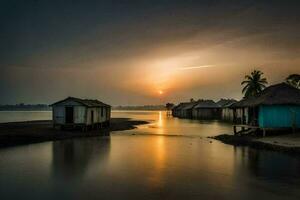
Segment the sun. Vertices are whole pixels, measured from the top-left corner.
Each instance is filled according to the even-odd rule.
[[[164,92],[162,90],[159,90],[158,92],[161,96]]]

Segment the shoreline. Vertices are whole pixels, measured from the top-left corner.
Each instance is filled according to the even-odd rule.
[[[131,130],[137,128],[138,125],[148,124],[150,122],[139,120],[132,120],[129,118],[112,118],[109,127],[98,130],[92,130],[85,132],[78,130],[67,130],[53,129],[51,120],[38,120],[32,121],[16,122],[0,123],[0,148],[21,145],[50,141],[69,139],[75,138],[86,137],[104,136],[108,136],[110,132],[119,131]]]
[[[252,136],[245,136],[247,135],[242,136],[230,135],[226,134],[222,134],[217,136],[211,137],[207,137],[213,139],[220,141],[225,144],[236,146],[245,146],[261,150],[266,150],[280,152],[300,156],[300,134],[292,134],[273,136],[264,137],[264,138]]]

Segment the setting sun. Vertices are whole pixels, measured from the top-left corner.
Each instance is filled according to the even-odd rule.
[[[164,92],[162,90],[159,90],[158,92],[161,96]]]

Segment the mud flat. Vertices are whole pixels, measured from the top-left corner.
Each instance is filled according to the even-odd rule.
[[[137,125],[147,124],[147,121],[136,120],[132,120],[128,118],[112,118],[111,120],[110,127],[99,130],[93,130],[85,132],[78,130],[66,130],[54,129],[52,126],[52,121],[32,121],[20,122],[0,123],[0,147],[13,146],[23,144],[27,144],[48,141],[67,139],[78,137],[106,136],[113,131],[120,131],[133,129],[137,127]]]
[[[260,149],[276,151],[292,154],[295,154],[300,156],[300,133],[297,133],[293,134],[289,134],[274,136],[263,137],[247,136],[242,136],[230,135],[224,134],[213,137],[209,137],[218,140],[226,144],[228,144],[236,146],[248,146],[253,148]]]

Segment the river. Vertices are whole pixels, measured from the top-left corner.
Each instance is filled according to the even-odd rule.
[[[150,120],[150,124],[140,126],[136,129],[127,131],[113,132],[110,137],[104,137],[84,138],[27,145],[0,149],[0,189],[1,199],[232,199],[300,199],[300,158],[274,152],[257,150],[245,147],[236,147],[206,138],[223,133],[231,133],[232,129],[230,124],[223,123],[216,121],[202,121],[179,119],[168,117],[164,111],[113,111],[113,117],[127,117],[139,120]],[[0,112],[0,122],[44,119],[51,119],[51,112]]]

